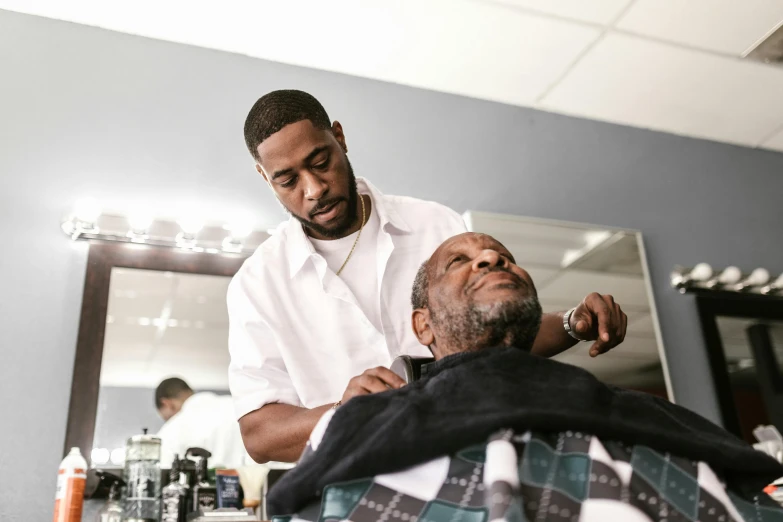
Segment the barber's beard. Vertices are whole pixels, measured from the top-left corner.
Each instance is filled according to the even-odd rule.
[[[432,324],[437,326],[441,336],[437,343],[440,348],[448,347],[450,353],[474,351],[497,347],[513,347],[526,351],[530,351],[540,328],[542,316],[542,308],[535,295],[512,300],[480,305],[470,301],[465,308],[442,307],[437,315],[431,310]]]
[[[359,219],[357,211],[358,209],[358,191],[356,179],[350,162],[346,156],[349,181],[349,195],[347,201],[347,211],[344,217],[340,222],[327,226],[314,222],[310,218],[301,216],[294,213],[284,206],[285,210],[302,224],[303,227],[312,231],[326,238],[333,239],[338,239],[345,236],[348,231],[356,224]],[[334,200],[325,200],[319,206],[322,208],[334,203]]]

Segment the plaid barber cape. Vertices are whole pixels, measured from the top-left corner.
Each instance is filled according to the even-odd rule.
[[[783,522],[783,510],[765,494],[760,492],[752,498],[745,498],[727,489],[708,465],[657,452],[645,446],[629,446],[577,432],[549,434],[532,431],[519,436],[510,431],[502,431],[485,444],[468,448],[453,455],[439,458],[400,472],[329,485],[322,491],[320,503],[312,504],[295,515],[273,518],[277,522],[325,522],[349,520],[355,522],[441,522],[606,521],[639,522],[659,521],[750,522]]]

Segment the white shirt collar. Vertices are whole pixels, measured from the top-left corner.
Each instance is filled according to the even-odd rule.
[[[317,254],[302,225],[297,219],[291,216],[286,227],[286,252],[289,263],[289,273],[291,278],[295,277],[310,257]],[[395,207],[394,202],[387,198],[365,178],[356,177],[358,193],[368,193],[372,196],[373,207],[380,221],[381,230],[388,231],[387,224],[400,232],[407,234],[411,232],[410,228],[401,216]]]

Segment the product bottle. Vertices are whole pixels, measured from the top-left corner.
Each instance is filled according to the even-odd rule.
[[[169,484],[162,489],[162,517],[161,522],[186,522],[187,512],[187,495],[189,489],[187,475],[180,471],[180,462],[177,455],[175,455],[171,468]]]
[[[80,522],[82,513],[85,486],[86,482],[87,463],[81,454],[79,448],[73,447],[59,466],[54,514],[54,522]]]
[[[124,481],[122,479],[116,478],[111,484],[107,502],[97,515],[96,522],[123,522],[123,506],[119,499],[121,489],[124,485]]]
[[[192,501],[191,510],[194,512],[206,512],[215,510],[217,506],[217,495],[216,488],[209,483],[207,478],[208,462],[208,458],[212,455],[208,451],[201,449],[198,451],[193,451],[192,454],[200,458],[197,465],[197,473],[196,484],[192,489]],[[191,452],[191,448],[187,451]]]

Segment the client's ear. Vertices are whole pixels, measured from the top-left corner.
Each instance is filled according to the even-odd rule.
[[[412,325],[414,333],[421,344],[428,347],[432,346],[435,341],[434,333],[430,325],[430,313],[428,309],[418,309],[413,311],[412,320]]]

